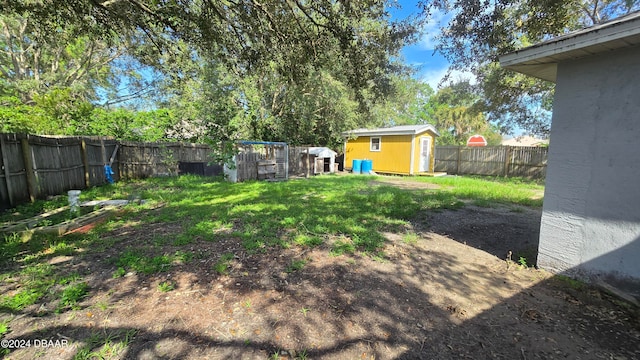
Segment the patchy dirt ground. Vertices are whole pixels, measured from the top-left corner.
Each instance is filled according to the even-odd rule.
[[[78,310],[55,315],[47,306],[29,309],[12,321],[9,339],[67,339],[71,346],[58,348],[32,348],[11,352],[8,359],[71,359],[81,347],[93,341],[96,351],[108,338],[112,345],[122,340],[128,345],[104,356],[127,359],[264,359],[268,358],[361,359],[640,359],[640,328],[637,310],[598,290],[506,261],[507,251],[512,251],[515,262],[535,250],[540,219],[540,210],[511,207],[481,208],[469,205],[460,210],[417,214],[412,226],[418,238],[409,238],[403,233],[386,233],[385,259],[356,255],[330,256],[330,240],[322,248],[275,250],[248,255],[234,237],[217,243],[199,242],[180,247],[164,246],[165,253],[188,249],[197,255],[189,262],[174,265],[169,272],[147,276],[134,274],[112,279],[116,267],[111,260],[129,245],[152,244],[154,234],[180,233],[179,226],[123,228],[113,232],[115,246],[99,253],[88,249],[80,256],[56,258],[51,261],[87,275],[91,291]],[[222,253],[235,252],[228,275],[220,275],[212,269]],[[158,283],[172,281],[176,289],[168,292],[158,291]],[[293,270],[289,267],[294,259],[307,261],[301,269]]]

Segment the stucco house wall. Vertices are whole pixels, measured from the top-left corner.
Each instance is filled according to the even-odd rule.
[[[538,257],[538,267],[612,285],[640,301],[640,11],[616,19],[571,33],[500,57],[501,66],[556,83],[550,138],[549,153]]]
[[[538,259],[539,266],[559,271],[570,271],[590,276],[608,275],[640,277],[640,46],[578,60],[563,62],[558,64],[547,174]],[[620,253],[613,250],[627,248]]]

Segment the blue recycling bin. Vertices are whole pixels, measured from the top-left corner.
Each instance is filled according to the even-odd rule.
[[[362,164],[362,160],[358,159],[354,159],[352,163],[352,173],[355,174],[360,174],[361,172]]]
[[[362,174],[370,174],[372,171],[372,160],[368,159],[364,159],[366,160],[362,160],[362,164],[361,169]]]

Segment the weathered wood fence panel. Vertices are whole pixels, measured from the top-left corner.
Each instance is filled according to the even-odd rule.
[[[79,189],[106,184],[105,164],[111,165],[114,180],[121,178],[142,178],[150,176],[173,175],[178,173],[179,163],[183,161],[191,163],[207,163],[212,160],[209,146],[200,144],[166,143],[147,143],[119,142],[114,139],[102,137],[46,137],[22,134],[0,134],[0,210],[11,208],[21,203],[52,195],[62,194],[71,189]]]
[[[4,210],[13,206],[30,200],[30,195],[24,161],[25,160],[22,154],[22,140],[26,139],[26,135],[16,134],[0,134],[0,162],[2,171],[0,173],[0,197],[2,201],[0,204],[0,210]]]
[[[257,165],[259,160],[266,159],[266,154],[255,152],[241,152],[236,155],[237,178],[242,181],[249,180],[256,180],[258,177],[258,169]]]
[[[506,154],[501,148],[491,147],[469,147],[462,150],[460,154],[460,163],[459,168],[460,173],[465,174],[491,175],[492,176],[504,175],[504,167]]]
[[[312,151],[309,149],[315,146],[299,146],[295,147],[289,147],[289,176],[303,176],[308,177],[315,174],[324,172],[325,165],[323,158],[317,158],[307,155]],[[336,172],[338,165],[336,161],[335,166]]]
[[[84,168],[81,157],[81,146],[79,138],[59,138],[29,137],[28,149],[24,149],[32,159],[32,170],[34,175],[37,188],[35,196],[39,198],[49,195],[55,195],[60,194],[70,189],[81,189],[85,187]]]
[[[117,152],[114,154],[117,148],[119,149],[118,142],[114,139],[108,139],[95,137],[89,138],[82,138],[86,155],[85,162],[85,179],[87,187],[101,185],[107,183],[104,166],[110,162],[112,156],[114,156],[114,160],[111,166],[114,173],[113,179],[117,181],[120,177],[119,164],[119,158]]]
[[[116,140],[96,137],[49,137],[21,134],[0,134],[0,159],[2,166],[2,173],[0,177],[0,197],[2,201],[0,209],[5,209],[27,201],[52,195],[57,195],[71,189],[83,189],[89,186],[107,183],[104,174],[104,164],[108,163],[108,154],[117,147]]]
[[[434,171],[439,172],[445,172],[451,174],[455,174],[459,173],[459,161],[461,148],[458,146],[436,146],[435,151],[435,160]]]
[[[119,155],[121,160],[120,167],[120,173],[122,177],[126,179],[141,178],[146,178],[154,175],[155,169],[154,170],[155,163],[159,162],[158,156],[159,150],[156,148],[145,143],[121,142],[120,145],[120,153]]]
[[[235,157],[235,180],[240,182],[250,180],[270,179],[285,180],[291,172],[289,165],[291,153],[287,144],[283,143],[264,142],[241,141],[235,144],[237,153]]]
[[[290,146],[288,151],[289,153],[289,176],[303,176],[307,175],[307,171],[309,167],[307,163],[307,155],[309,147],[307,146]]]
[[[548,148],[532,147],[511,147],[511,159],[509,166],[508,173],[512,176],[517,176],[531,178],[538,178],[542,179],[546,178],[546,170],[547,164]]]
[[[537,178],[543,179],[546,175],[546,167],[548,148],[532,147],[493,146],[481,147],[450,146],[437,146],[435,153],[435,172],[446,172],[450,174],[469,174],[480,175]]]
[[[144,178],[152,176],[164,176],[177,175],[179,172],[179,165],[182,162],[193,163],[208,163],[213,161],[211,154],[212,150],[208,145],[202,144],[168,143],[151,143],[129,142],[120,142],[119,166],[122,178]]]

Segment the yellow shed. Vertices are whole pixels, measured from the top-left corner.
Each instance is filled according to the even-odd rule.
[[[435,137],[440,135],[432,125],[406,125],[387,128],[365,129],[352,130],[343,133],[346,139],[344,153],[345,153],[344,164],[345,169],[352,170],[354,160],[370,160],[373,172],[394,174],[415,175],[422,173],[434,173],[434,165]]]

